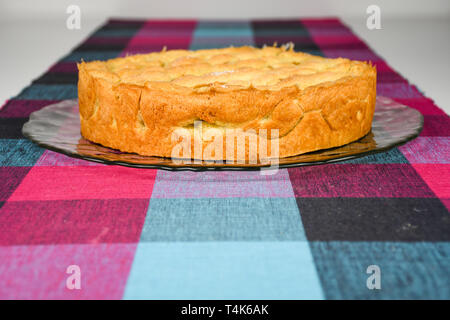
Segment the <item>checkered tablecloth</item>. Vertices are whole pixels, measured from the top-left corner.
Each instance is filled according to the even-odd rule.
[[[307,19],[244,21],[117,20],[113,19],[92,33],[89,38],[52,66],[19,94],[5,103],[0,114],[0,298],[126,299],[141,298],[233,299],[450,298],[450,139],[450,118],[428,98],[399,74],[338,19]],[[71,158],[36,146],[22,136],[21,129],[31,112],[57,101],[77,98],[77,61],[87,61],[161,50],[165,46],[169,49],[193,49],[248,45],[260,46],[275,43],[293,42],[296,49],[320,55],[373,61],[378,71],[378,93],[419,110],[425,117],[423,132],[414,141],[385,153],[334,164],[280,170],[274,175],[262,175],[258,172],[172,172],[103,165]],[[366,272],[370,265],[379,266],[381,273],[381,290],[368,290],[367,280],[372,274]],[[79,267],[82,289],[67,289],[67,278],[73,275],[66,272],[71,264]]]

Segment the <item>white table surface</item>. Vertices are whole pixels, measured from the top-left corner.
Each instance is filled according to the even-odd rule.
[[[408,80],[417,86],[440,107],[450,115],[450,19],[428,19],[382,20],[382,30],[367,30],[364,19],[342,19],[397,71],[404,75]],[[6,100],[17,94],[34,79],[46,71],[49,66],[88,36],[94,29],[103,23],[103,19],[82,20],[81,30],[67,30],[64,20],[52,20],[0,21],[0,42],[2,46],[0,53],[0,106]]]

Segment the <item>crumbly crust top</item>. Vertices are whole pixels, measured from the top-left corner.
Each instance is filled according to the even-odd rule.
[[[172,50],[131,56],[104,61],[82,62],[81,66],[94,77],[103,79],[114,84],[130,84],[142,86],[155,86],[171,88],[178,88],[182,87],[196,89],[213,85],[225,88],[245,88],[252,87],[263,90],[279,90],[285,87],[297,86],[301,90],[325,82],[336,81],[345,77],[357,76],[372,67],[367,63],[340,58],[330,59],[294,51],[290,45],[279,47],[265,47],[261,49],[247,46],[192,51],[184,50]]]

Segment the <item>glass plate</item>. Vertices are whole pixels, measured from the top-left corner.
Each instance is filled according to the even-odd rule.
[[[96,162],[142,168],[153,168],[169,170],[189,170],[193,171],[214,170],[258,170],[271,164],[237,164],[215,163],[211,161],[195,161],[198,163],[182,164],[169,158],[154,157],[122,152],[93,143],[83,138],[80,133],[80,124],[77,100],[65,100],[32,113],[28,122],[24,124],[22,131],[24,136],[42,147],[73,157]],[[407,142],[417,137],[423,126],[423,117],[420,112],[385,97],[378,97],[371,132],[359,140],[343,146],[280,159],[278,167],[282,168],[323,164],[352,159],[376,153],[383,152]]]

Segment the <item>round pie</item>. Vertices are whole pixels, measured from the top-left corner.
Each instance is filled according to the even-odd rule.
[[[370,131],[375,106],[376,92],[376,69],[369,63],[341,58],[331,59],[294,51],[291,45],[261,48],[245,47],[191,51],[185,50],[172,50],[78,64],[79,73],[78,94],[82,136],[91,141],[120,151],[152,156],[212,159],[216,160],[261,157],[287,157],[318,150],[340,146],[359,139]],[[243,144],[237,140],[243,135]]]

